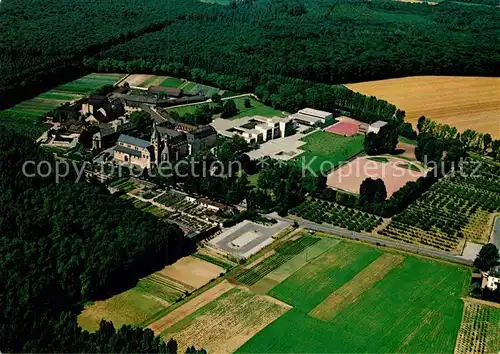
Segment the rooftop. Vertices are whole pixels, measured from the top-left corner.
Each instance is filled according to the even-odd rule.
[[[324,119],[325,119],[333,114],[332,113],[324,111],[322,111],[310,108],[305,108],[301,110],[300,109],[298,113],[302,114],[316,117]]]
[[[115,150],[121,152],[126,153],[133,156],[139,157],[143,156],[142,155],[141,151],[136,150],[132,149],[117,145],[116,147],[115,145]]]
[[[127,135],[121,134],[118,140],[118,142],[121,142],[144,148],[147,148],[152,145],[151,144],[150,142],[142,139],[137,138]]]
[[[373,123],[369,126],[376,128],[380,128],[388,124],[387,122],[383,121],[377,121]]]
[[[321,121],[321,118],[303,114],[299,113],[296,113],[291,115],[288,117],[294,120],[298,120],[305,121],[309,122],[314,123]]]

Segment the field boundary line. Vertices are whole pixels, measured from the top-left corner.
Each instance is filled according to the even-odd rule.
[[[384,253],[358,273],[350,280],[332,293],[308,313],[310,316],[323,321],[328,321],[332,319],[341,311],[357,300],[365,291],[373,286],[379,281],[383,280],[388,273],[404,261],[405,257],[401,255],[397,255],[388,253]]]
[[[148,325],[147,328],[151,329],[157,335],[161,334],[166,329],[172,326],[181,320],[222,295],[235,287],[234,285],[225,280],[220,283],[197,296],[179,307],[175,309],[156,321]]]

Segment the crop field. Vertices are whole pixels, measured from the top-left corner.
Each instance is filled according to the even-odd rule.
[[[65,103],[76,101],[93,92],[97,89],[106,85],[113,84],[124,76],[120,74],[90,74],[72,82],[59,86],[32,99],[24,101],[9,109],[0,112],[0,124],[7,126],[19,132],[27,134],[31,137],[36,138],[49,128],[40,122],[44,115]]]
[[[423,115],[438,122],[454,126],[461,132],[467,129],[472,129],[482,133],[489,133],[496,139],[500,138],[500,129],[492,129],[500,124],[500,106],[498,102],[500,98],[500,78],[482,77],[454,77],[432,76],[417,76],[404,78],[365,82],[345,85],[351,90],[386,100],[406,112],[406,119],[415,126],[419,117]]]
[[[189,256],[182,258],[174,264],[167,266],[161,270],[141,279],[135,287],[105,300],[96,302],[90,306],[86,306],[84,310],[78,317],[78,321],[82,328],[91,331],[98,329],[101,319],[111,320],[118,327],[124,324],[142,325],[160,311],[164,310],[174,303],[182,299],[188,294],[201,287],[213,279],[217,278],[225,269],[201,259]]]
[[[358,232],[370,232],[382,223],[383,219],[371,214],[337,204],[337,203],[310,198],[308,198],[302,203],[290,210],[290,213],[304,219],[319,223],[326,223]]]
[[[196,257],[208,262],[216,265],[226,270],[229,270],[233,268],[238,264],[228,259],[222,255],[216,252],[206,248],[200,248],[192,257]]]
[[[257,295],[243,289],[235,288],[228,291],[211,302],[176,323],[161,334],[162,339],[175,338],[180,348],[192,345],[206,349],[210,353],[229,353],[233,352],[250,338],[288,310],[289,306],[267,296]]]
[[[460,296],[466,291],[471,272],[467,268],[402,254],[384,252],[378,249],[350,242],[342,241],[331,249],[314,259],[269,291],[270,295],[294,307],[253,337],[237,350],[242,353],[331,352],[452,352],[460,325],[463,305]]]
[[[455,354],[482,353],[496,353],[500,352],[500,308],[493,307],[477,303],[472,299],[466,299],[464,302],[464,308],[462,321],[455,349]]]
[[[305,165],[308,165],[314,171],[318,171],[327,172],[334,167],[360,153],[363,151],[363,146],[364,136],[358,135],[347,137],[322,131],[318,131],[307,136],[301,139],[307,143],[300,148],[306,152],[296,157],[296,160]]]
[[[184,81],[181,79],[176,78],[172,77],[170,77],[161,82],[160,85],[162,87],[167,87],[176,88],[180,87],[183,83]]]
[[[289,241],[277,248],[275,253],[261,262],[239,274],[236,279],[240,282],[247,285],[252,285],[256,283],[274,270],[281,266],[308,247],[314,244],[320,240],[319,238],[305,236],[295,240]]]
[[[482,243],[487,243],[489,238],[489,232],[487,228],[491,214],[500,211],[500,182],[498,178],[500,171],[499,167],[483,163],[477,171],[475,171],[476,165],[472,162],[464,164],[462,172],[443,179],[432,186],[430,190],[404,211],[394,217],[389,225],[384,229],[379,231],[379,234],[401,241],[429,246],[446,251],[460,252],[466,239]]]

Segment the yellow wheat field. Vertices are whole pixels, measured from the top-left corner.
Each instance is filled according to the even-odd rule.
[[[482,133],[490,133],[493,138],[500,139],[500,78],[484,77],[457,77],[435,76],[418,76],[366,82],[345,85],[351,90],[386,100],[401,109],[406,111],[407,120],[415,126],[419,117],[423,115],[438,122],[455,126],[460,132],[470,128]]]

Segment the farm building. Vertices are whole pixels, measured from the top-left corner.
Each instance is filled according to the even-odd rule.
[[[500,265],[493,267],[487,272],[483,272],[483,280],[482,287],[484,288],[486,287],[492,291],[493,291],[497,290],[500,285]]]
[[[148,90],[151,92],[162,94],[166,94],[169,97],[177,97],[175,98],[182,96],[183,92],[182,89],[169,87],[153,86],[151,86]]]
[[[368,127],[367,134],[372,132],[376,134],[378,134],[379,133],[381,128],[387,125],[388,123],[384,121],[376,121]]]

